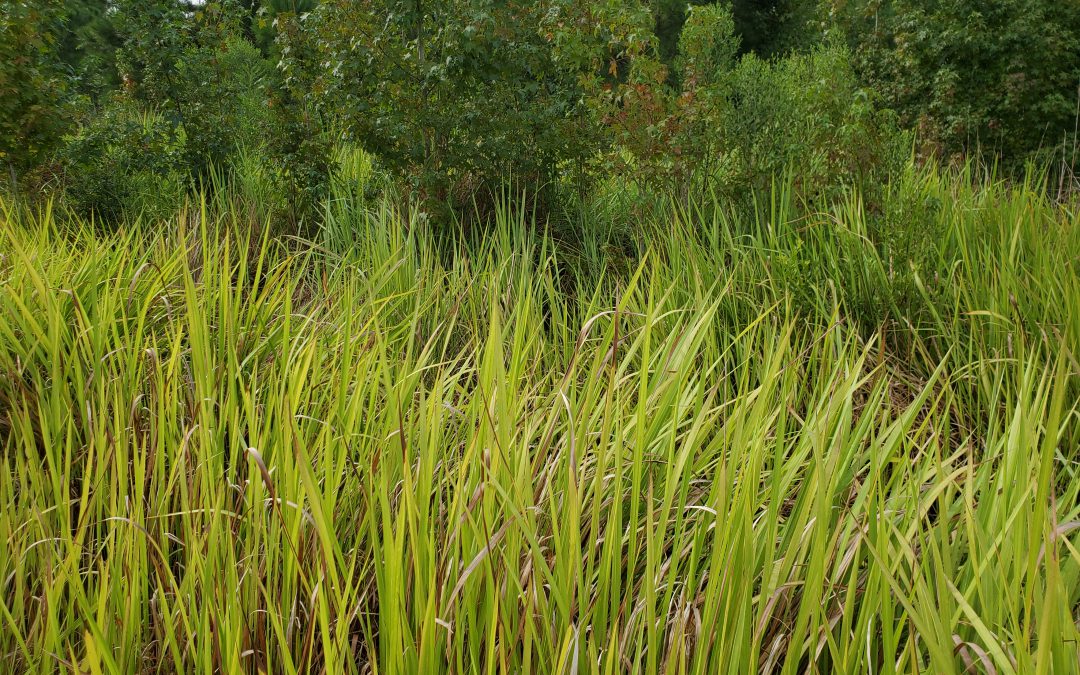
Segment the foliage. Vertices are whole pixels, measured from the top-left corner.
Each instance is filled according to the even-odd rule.
[[[1075,142],[1075,124],[1080,83],[1080,4],[1050,0],[953,0],[930,3],[913,0],[855,3],[827,0],[824,4],[826,26],[845,34],[854,47],[861,75],[901,117],[904,123],[918,129],[923,153],[945,155],[980,150],[1015,166],[1040,147],[1065,142],[1071,148]]]
[[[66,86],[57,52],[57,35],[61,25],[62,13],[60,3],[55,0],[16,0],[0,3],[0,164],[11,171],[14,179],[16,170],[24,171],[43,159],[56,142],[65,125],[64,107]]]
[[[594,170],[601,175],[614,173],[637,182],[639,188],[667,181],[666,186],[682,176],[681,147],[671,141],[677,126],[673,111],[675,105],[670,69],[661,58],[659,42],[651,29],[653,17],[642,3],[592,3],[572,1],[563,3],[549,14],[543,25],[554,47],[555,58],[563,67],[578,72],[591,124],[605,133],[609,140],[593,158]]]
[[[184,180],[228,182],[233,167],[242,165],[265,181],[266,195],[277,195],[259,209],[269,217],[295,222],[311,213],[327,187],[327,132],[291,94],[271,60],[243,36],[244,6],[228,0],[193,6],[174,0],[120,2],[109,17],[123,43],[115,57],[123,74],[125,94],[121,101],[88,106],[80,120],[83,127],[60,153],[68,168],[69,191],[76,208],[114,219],[126,199],[120,176],[179,175]],[[140,134],[138,117],[154,120],[141,146],[169,145],[163,157],[139,157],[113,146]],[[104,152],[99,167],[121,168],[110,174],[95,167],[93,152]],[[255,159],[266,166],[253,169]],[[103,201],[94,204],[95,194]]]
[[[293,65],[316,64],[308,96],[328,116],[341,122],[349,137],[380,158],[386,166],[407,177],[423,197],[465,205],[473,195],[511,180],[535,187],[550,184],[558,167],[579,162],[591,153],[594,142],[581,122],[580,91],[573,72],[557,66],[551,46],[538,29],[548,3],[478,3],[467,0],[435,3],[395,0],[361,2],[334,0],[322,3],[301,22],[301,40],[288,43],[284,49],[286,72],[290,77],[304,77]],[[307,50],[311,57],[293,60],[293,50]]]
[[[305,14],[313,10],[318,4],[317,0],[235,0],[240,7],[242,29],[244,39],[258,47],[265,56],[276,55],[275,42],[278,36],[278,18],[284,16],[296,16]]]
[[[177,211],[186,186],[184,152],[186,139],[161,113],[141,110],[136,102],[122,95],[113,95],[65,142],[59,153],[59,160],[64,172],[65,202],[78,213],[92,214],[101,221],[115,223],[126,213],[133,216],[142,213],[148,219],[163,218]]]
[[[116,61],[116,53],[121,44],[121,37],[117,29],[115,3],[111,0],[63,0],[62,34],[58,40],[58,57],[68,76],[70,88],[77,93],[90,97],[95,102],[117,88],[120,82]]]
[[[752,53],[762,58],[781,57],[793,51],[800,51],[812,45],[811,21],[814,17],[814,3],[800,0],[735,0],[731,2],[736,33],[740,36],[743,53]]]
[[[734,33],[739,38],[740,54],[753,53],[762,58],[781,57],[792,51],[799,50],[809,46],[813,35],[810,25],[814,16],[814,4],[791,0],[658,0],[652,3],[660,54],[666,63],[672,63],[677,55],[677,47],[686,20],[697,7],[729,10],[734,22]]]
[[[178,127],[182,126],[186,139],[186,162],[195,175],[204,175],[210,165],[224,165],[237,148],[244,145],[255,145],[274,138],[274,127],[269,114],[267,84],[274,75],[272,67],[254,46],[240,37],[240,18],[238,7],[230,2],[211,2],[192,12],[173,0],[162,0],[150,9],[140,0],[121,5],[119,22],[125,39],[119,60],[136,96],[160,109]]]
[[[907,142],[892,115],[875,107],[873,92],[860,87],[845,49],[834,45],[818,46],[806,54],[795,55],[770,63],[751,55],[744,57],[730,75],[731,111],[720,132],[728,144],[727,176],[720,179],[735,190],[746,185],[764,192],[777,177],[787,170],[794,175],[798,194],[823,203],[837,198],[842,190],[856,184],[869,192],[873,186],[883,184],[908,156]]]
[[[595,88],[594,106],[616,141],[602,168],[686,201],[715,189],[738,201],[756,192],[763,195],[785,170],[796,174],[798,195],[821,204],[839,198],[845,189],[855,184],[868,188],[896,170],[909,151],[893,117],[875,106],[874,94],[859,85],[845,48],[835,44],[822,45],[805,52],[766,62],[752,53],[738,58],[740,48],[732,12],[722,5],[692,7],[680,38],[677,66],[679,88],[672,88],[666,76],[633,79],[636,65],[629,66],[631,77],[622,83]],[[634,56],[650,70],[656,67],[647,49]]]
[[[273,21],[280,58],[277,64],[275,85],[271,88],[271,105],[278,123],[280,136],[268,150],[269,157],[279,175],[283,177],[291,210],[295,214],[307,214],[325,198],[331,179],[331,155],[333,151],[333,137],[337,124],[333,116],[323,114],[314,95],[316,54],[308,33],[304,29],[298,17],[291,12],[279,11]]]

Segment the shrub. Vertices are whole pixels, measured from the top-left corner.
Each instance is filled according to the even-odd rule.
[[[904,124],[918,130],[922,153],[949,156],[978,150],[1001,157],[1010,166],[1022,167],[1025,159],[1042,145],[1053,144],[1074,136],[1080,67],[1080,3],[1051,0],[957,0],[929,4],[918,0],[888,0],[871,3],[850,3],[839,0],[825,0],[826,28],[845,35],[854,51],[862,80],[881,94],[886,104],[898,111]]]
[[[123,213],[141,213],[150,218],[162,217],[179,207],[186,185],[184,168],[185,138],[163,115],[156,111],[143,109],[129,97],[116,95],[88,116],[86,123],[67,139],[58,156],[63,169],[65,196],[69,205],[78,212],[90,213],[107,222],[117,220]]]
[[[125,38],[118,62],[136,98],[156,107],[177,127],[182,127],[187,140],[184,149],[186,165],[194,176],[205,176],[211,166],[225,166],[239,147],[255,148],[280,142],[283,124],[270,106],[278,83],[276,70],[257,48],[241,36],[241,16],[238,6],[230,2],[209,2],[193,13],[171,0],[156,0],[153,7],[130,0],[120,4],[120,23]]]
[[[679,41],[678,88],[670,87],[666,77],[627,83],[604,115],[616,142],[605,168],[682,198],[686,204],[715,189],[740,202],[770,190],[774,181],[787,170],[797,176],[795,191],[803,199],[822,204],[833,201],[854,184],[869,189],[898,168],[907,157],[907,141],[892,115],[878,108],[873,93],[860,86],[846,48],[833,42],[807,52],[769,61],[750,53],[738,59],[739,44],[732,12],[724,5],[692,7]]]
[[[31,167],[52,149],[57,137],[65,126],[64,104],[65,84],[57,52],[56,37],[62,17],[59,4],[53,0],[23,0],[0,3],[0,164],[15,177],[15,173]]]
[[[423,199],[466,207],[509,180],[534,188],[551,184],[560,166],[581,161],[592,153],[593,140],[582,125],[582,92],[573,70],[557,67],[552,45],[539,30],[543,16],[539,3],[475,3],[463,0],[441,3],[436,10],[416,3],[390,0],[362,3],[333,0],[324,3],[283,35],[288,37],[283,60],[288,78],[312,78],[308,93],[324,115],[340,121],[348,136],[405,179]]]
[[[328,185],[328,142],[326,125],[312,115],[313,106],[294,94],[295,90],[257,46],[244,37],[245,24],[250,33],[252,16],[238,3],[227,0],[205,3],[193,10],[174,0],[155,0],[149,5],[141,0],[125,0],[118,5],[118,21],[124,41],[118,60],[132,97],[156,108],[185,140],[177,168],[196,181],[212,180],[220,187],[232,181],[240,171],[241,192],[265,196],[269,201],[257,205],[260,218],[269,217],[295,225],[318,205]]]
[[[824,202],[836,198],[845,188],[855,185],[870,189],[902,164],[907,155],[907,141],[890,113],[876,108],[872,92],[860,87],[845,48],[834,44],[814,48],[809,53],[793,55],[770,63],[749,54],[743,58],[731,74],[729,88],[730,104],[721,129],[730,158],[725,167],[728,173],[719,179],[730,192],[750,188],[766,191],[775,177],[789,169],[796,177],[795,191],[809,200]]]

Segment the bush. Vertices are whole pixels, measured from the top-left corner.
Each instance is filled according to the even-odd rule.
[[[181,121],[188,140],[186,151],[188,164],[195,173],[202,173],[209,165],[222,165],[241,147],[254,148],[273,143],[279,135],[280,125],[271,113],[267,88],[276,74],[271,64],[265,60],[254,46],[242,39],[227,34],[218,47],[206,48],[194,46],[186,50],[177,64],[180,85],[176,94],[183,116]]]
[[[238,7],[230,2],[207,2],[197,12],[189,12],[172,0],[154,0],[155,6],[149,9],[143,1],[125,0],[119,4],[119,24],[123,27],[124,43],[119,60],[130,90],[136,98],[157,108],[177,127],[182,127],[185,135],[184,160],[192,176],[207,177],[211,167],[225,167],[240,147],[252,149],[277,145],[285,134],[285,123],[271,106],[280,84],[275,66],[253,45],[241,37],[241,17]]]
[[[65,83],[57,52],[56,37],[61,23],[62,13],[55,0],[25,0],[0,4],[0,166],[14,174],[31,167],[51,151],[60,132],[65,128],[66,118],[64,113]]]
[[[720,184],[731,193],[749,188],[766,191],[775,177],[787,170],[796,175],[795,192],[812,202],[824,203],[836,199],[845,189],[856,185],[868,191],[901,166],[908,155],[906,136],[900,133],[894,116],[875,107],[873,93],[859,86],[846,49],[837,45],[828,45],[768,63],[751,54],[744,57],[731,74],[729,88],[730,104],[720,132],[725,136],[729,157],[724,166],[726,174],[719,176]]]
[[[185,137],[157,111],[143,109],[129,97],[117,95],[87,117],[87,122],[73,135],[69,136],[59,153],[59,161],[63,169],[65,196],[69,205],[78,212],[90,213],[107,222],[118,220],[122,214],[140,213],[149,218],[163,217],[175,210],[181,202],[186,186],[184,166]]]
[[[900,132],[894,116],[878,108],[873,93],[860,86],[846,48],[834,42],[776,60],[764,60],[751,53],[737,59],[739,44],[731,11],[724,5],[692,7],[679,42],[679,88],[669,86],[666,78],[626,86],[616,106],[606,115],[617,145],[605,168],[691,202],[715,189],[736,202],[748,202],[753,193],[766,193],[786,170],[796,175],[795,194],[821,206],[836,199],[854,185],[873,195],[872,187],[897,170],[908,157],[907,137]]]
[[[862,80],[881,94],[885,103],[899,113],[904,124],[919,130],[920,150],[926,155],[950,156],[979,151],[1003,159],[1008,166],[1022,167],[1026,158],[1043,146],[1074,138],[1080,68],[1080,3],[1051,0],[960,0],[932,4],[917,0],[888,0],[871,3],[850,3],[839,0],[824,1],[827,28],[845,35],[854,51]]]
[[[545,16],[537,3],[478,3],[462,0],[441,3],[436,12],[413,3],[390,0],[366,3],[332,0],[320,4],[306,19],[295,19],[282,31],[287,40],[282,54],[288,80],[310,78],[305,90],[325,117],[339,121],[350,140],[379,158],[381,163],[406,181],[412,191],[429,204],[449,204],[467,213],[477,206],[476,200],[493,202],[501,187],[510,182],[534,192],[552,185],[564,168],[580,166],[594,151],[599,137],[585,113],[577,71],[557,62],[554,38],[542,29]]]

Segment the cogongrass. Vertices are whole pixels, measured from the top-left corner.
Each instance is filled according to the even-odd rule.
[[[886,261],[867,248],[855,258],[833,243],[864,234],[858,203],[804,219],[778,205],[754,227],[716,217],[692,227],[688,217],[644,226],[642,259],[629,274],[576,272],[522,214],[500,213],[488,237],[451,257],[436,248],[421,222],[391,208],[327,210],[327,232],[350,232],[347,245],[283,246],[244,222],[249,212],[195,203],[169,222],[112,233],[7,206],[0,243],[0,669],[9,672],[597,672],[928,672],[1065,673],[1079,670],[1080,481],[1076,455],[1077,217],[1024,190],[991,185],[977,190],[927,180],[920,190],[958,192],[938,213],[940,287],[915,311],[886,298],[890,322],[868,332],[851,310],[850,289],[889,281]],[[781,256],[809,255],[811,290],[801,302]]]

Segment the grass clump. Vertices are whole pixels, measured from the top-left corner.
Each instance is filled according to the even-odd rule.
[[[174,219],[113,234],[52,214],[4,206],[0,261],[0,669],[11,672],[672,672],[1077,672],[1080,598],[1080,478],[1077,474],[1078,215],[1024,188],[970,187],[934,174],[906,187],[943,237],[896,273],[857,199],[828,213],[805,215],[778,201],[753,223],[682,217],[642,225],[639,260],[626,269],[567,266],[564,251],[506,208],[467,255],[449,255],[418,220],[391,208],[329,210],[325,232],[352,232],[348,246],[287,247],[244,222],[252,210],[195,202]]]

